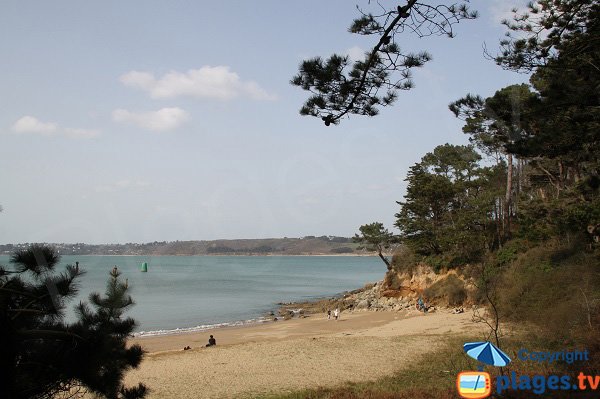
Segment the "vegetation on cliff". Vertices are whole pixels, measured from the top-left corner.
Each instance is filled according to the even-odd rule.
[[[420,291],[431,299],[451,304],[466,303],[484,305],[488,311],[477,315],[490,326],[490,338],[509,350],[512,339],[503,328],[508,323],[518,324],[522,345],[560,351],[568,347],[583,347],[597,354],[600,350],[600,130],[600,4],[590,0],[539,0],[528,5],[528,10],[505,23],[511,33],[501,43],[501,53],[493,59],[503,68],[531,73],[530,83],[499,88],[490,98],[469,93],[449,105],[451,112],[464,121],[463,132],[469,136],[470,146],[439,145],[409,169],[407,191],[395,218],[402,247],[384,281],[390,289],[403,289],[419,268],[426,266],[445,275]],[[596,375],[600,367],[597,355],[582,367]],[[310,397],[355,397],[349,392],[337,391],[326,395],[316,394]],[[369,393],[370,397],[405,397],[382,392],[378,387]],[[569,365],[555,365],[565,373],[575,372]],[[448,393],[437,393],[437,397],[447,397]],[[536,370],[547,375],[549,370]]]

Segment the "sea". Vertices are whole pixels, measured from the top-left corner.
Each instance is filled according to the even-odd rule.
[[[271,319],[269,313],[276,310],[279,303],[303,301],[336,296],[382,279],[385,272],[385,266],[378,257],[332,256],[63,256],[58,267],[61,271],[68,264],[73,264],[77,261],[85,273],[80,279],[78,296],[65,304],[67,308],[66,318],[72,321],[75,317],[74,306],[81,301],[86,301],[91,292],[104,293],[111,269],[117,266],[123,280],[127,280],[135,304],[126,314],[138,321],[135,336],[148,336],[207,330],[215,328],[265,322]],[[9,256],[0,256],[0,264],[8,266]],[[141,266],[146,261],[148,272],[141,272]]]

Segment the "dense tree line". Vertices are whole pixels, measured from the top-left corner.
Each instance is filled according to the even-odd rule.
[[[450,112],[465,122],[462,131],[469,136],[470,146],[439,145],[408,170],[406,194],[400,205],[395,224],[400,233],[392,238],[403,243],[405,249],[392,265],[391,277],[399,270],[410,272],[416,263],[427,263],[436,270],[454,268],[477,285],[474,301],[487,303],[488,313],[479,317],[487,323],[496,343],[500,344],[500,321],[528,322],[536,326],[536,339],[543,335],[544,345],[584,344],[592,350],[600,351],[600,281],[598,252],[600,245],[600,2],[589,0],[540,0],[529,5],[525,13],[516,12],[514,20],[504,22],[510,33],[501,43],[500,53],[493,58],[500,67],[530,74],[529,83],[500,88],[490,97],[469,93],[449,105]],[[463,293],[462,283],[455,280],[455,291]],[[600,369],[600,362],[592,362],[587,367]],[[393,239],[379,235],[380,242]]]
[[[395,222],[404,243],[436,264],[450,265],[480,260],[485,253],[499,249],[512,238],[521,238],[536,242],[551,239],[587,241],[587,226],[595,226],[600,220],[600,45],[599,26],[600,6],[594,1],[565,1],[554,0],[530,4],[528,13],[516,15],[515,20],[506,24],[512,32],[519,32],[521,36],[502,41],[502,51],[495,61],[507,69],[532,71],[530,83],[502,88],[488,99],[471,93],[449,105],[450,110],[465,122],[462,131],[470,137],[471,147],[445,145],[437,147],[409,169],[407,192]],[[482,163],[482,155],[488,162]]]

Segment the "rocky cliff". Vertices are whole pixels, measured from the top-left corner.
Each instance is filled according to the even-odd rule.
[[[281,304],[280,315],[287,315],[323,312],[337,308],[342,310],[365,311],[416,311],[417,298],[422,297],[433,309],[442,307],[447,308],[458,308],[465,304],[471,304],[475,288],[471,282],[453,270],[442,273],[435,273],[430,267],[421,264],[409,271],[389,271],[383,280],[372,284],[367,284],[364,288],[346,293],[339,297],[325,299],[314,302]]]

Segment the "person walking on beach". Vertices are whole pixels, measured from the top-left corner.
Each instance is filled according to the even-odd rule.
[[[334,316],[335,320],[338,320],[339,314],[339,310],[337,307],[334,311]]]
[[[207,347],[212,346],[216,346],[216,339],[212,336],[214,335],[210,335],[210,337],[207,345],[205,346]]]
[[[327,311],[327,319],[330,320],[331,318],[331,311],[329,308]]]

